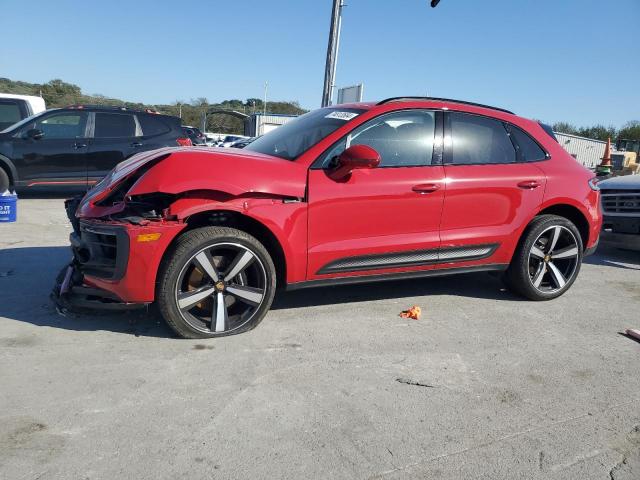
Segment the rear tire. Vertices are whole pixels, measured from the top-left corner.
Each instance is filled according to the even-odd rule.
[[[276,283],[276,271],[272,260],[264,246],[251,235],[237,229],[216,226],[200,228],[189,231],[179,237],[175,245],[165,256],[160,269],[156,297],[159,309],[166,322],[180,337],[193,339],[209,338],[237,334],[253,329],[266,315],[274,298]]]
[[[535,218],[526,229],[504,277],[505,282],[512,291],[530,299],[538,301],[556,298],[565,293],[571,286],[577,277],[580,269],[583,257],[583,244],[579,231],[572,222],[563,217],[552,215],[542,215]]]
[[[10,183],[9,177],[6,171],[2,168],[0,168],[0,195],[4,192],[9,189]]]

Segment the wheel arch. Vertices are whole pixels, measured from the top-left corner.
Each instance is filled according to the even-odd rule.
[[[283,246],[274,232],[262,222],[252,217],[237,211],[228,209],[212,209],[198,212],[190,216],[185,219],[187,226],[181,233],[205,226],[226,226],[243,231],[253,236],[264,245],[272,259],[276,268],[277,285],[282,286],[286,285],[287,272],[287,264],[286,257]]]
[[[590,231],[590,225],[585,214],[576,206],[566,203],[557,203],[545,207],[536,214],[536,216],[544,215],[548,214],[555,215],[565,218],[573,223],[579,231],[583,245],[583,249],[586,249],[589,241]]]
[[[15,188],[15,185],[18,180],[18,175],[15,166],[12,161],[8,158],[0,154],[0,168],[6,171],[9,177],[10,185]]]

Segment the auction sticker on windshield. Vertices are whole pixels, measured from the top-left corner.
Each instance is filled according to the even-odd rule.
[[[357,116],[358,116],[358,113],[343,111],[334,111],[324,117],[327,118],[338,119],[347,121],[352,119]]]

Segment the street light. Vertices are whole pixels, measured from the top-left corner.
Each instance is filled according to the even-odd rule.
[[[322,101],[321,106],[324,107],[331,105],[335,83],[335,78],[340,37],[342,8],[344,7],[344,0],[333,0],[333,4],[327,53],[326,60]],[[439,4],[440,0],[431,0],[430,4],[433,9]]]

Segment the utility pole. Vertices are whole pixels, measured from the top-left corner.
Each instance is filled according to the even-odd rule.
[[[265,81],[264,87],[264,91],[263,110],[263,116],[266,116],[267,102],[267,97],[268,83],[269,82]]]
[[[323,93],[321,106],[324,107],[331,105],[335,83],[336,68],[341,26],[341,15],[344,4],[344,0],[333,0],[333,4],[331,21],[329,37],[326,60]]]
[[[333,0],[333,4],[329,37],[326,59],[322,101],[321,106],[324,107],[331,105],[335,86],[335,79],[341,27],[341,16],[344,5],[344,0]],[[433,9],[437,6],[441,0],[431,0],[430,5]]]

